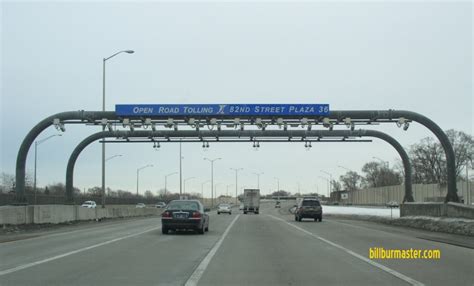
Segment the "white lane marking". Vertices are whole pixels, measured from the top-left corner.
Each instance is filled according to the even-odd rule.
[[[304,229],[275,216],[268,215],[274,219],[279,220],[309,235],[341,250],[363,261],[384,271],[408,283],[412,285],[422,286],[424,284],[418,281],[398,272],[394,270],[367,258],[352,251],[340,245],[328,240],[323,238]]]
[[[213,247],[192,274],[185,284],[185,286],[196,286],[199,281],[208,266],[208,265],[226,237],[233,225],[239,217],[240,215],[239,213],[233,220],[227,228],[219,240]]]
[[[95,248],[115,242],[125,239],[140,235],[151,231],[159,229],[161,227],[154,227],[141,232],[128,235],[110,240],[72,251],[58,255],[38,261],[25,264],[12,268],[0,271],[0,276],[1,276],[15,272],[45,263],[75,254]]]

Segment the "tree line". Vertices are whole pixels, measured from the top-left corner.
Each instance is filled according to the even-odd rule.
[[[435,184],[446,185],[447,181],[446,159],[444,151],[440,143],[431,137],[427,137],[422,139],[417,143],[410,145],[408,149],[408,153],[412,167],[412,184]],[[403,183],[404,173],[404,169],[401,160],[398,160],[396,165],[391,168],[383,162],[373,161],[365,163],[361,169],[362,175],[354,171],[349,171],[340,176],[338,180],[333,180],[331,183],[333,191],[346,190],[351,191],[366,188],[398,185]],[[446,133],[453,147],[455,155],[455,172],[458,180],[468,180],[463,171],[467,168],[473,169],[474,149],[474,141],[472,136],[463,132],[450,129]]]

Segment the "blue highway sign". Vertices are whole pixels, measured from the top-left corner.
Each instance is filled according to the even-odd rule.
[[[329,104],[117,104],[115,110],[117,116],[223,116],[282,116],[324,116],[329,115]]]

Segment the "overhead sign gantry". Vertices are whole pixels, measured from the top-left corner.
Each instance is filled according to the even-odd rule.
[[[28,151],[36,138],[42,131],[52,125],[64,132],[66,124],[81,124],[106,127],[110,132],[122,127],[133,132],[137,128],[149,129],[156,131],[168,128],[176,132],[184,132],[191,127],[197,131],[205,127],[218,132],[230,129],[237,131],[250,130],[255,127],[262,131],[271,131],[266,127],[277,126],[285,131],[298,127],[310,132],[313,127],[321,126],[331,131],[336,127],[341,125],[349,128],[353,132],[356,125],[375,125],[383,123],[392,123],[407,130],[412,121],[418,122],[432,131],[439,140],[445,152],[447,164],[448,190],[446,201],[460,201],[457,195],[454,151],[448,138],[441,128],[434,122],[421,114],[409,111],[399,110],[330,110],[329,104],[134,104],[117,104],[115,112],[109,111],[72,111],[55,114],[39,122],[26,136],[19,149],[16,165],[16,185],[17,201],[25,202],[25,170]]]

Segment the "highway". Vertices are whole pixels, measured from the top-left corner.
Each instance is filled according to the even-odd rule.
[[[204,235],[189,233],[174,233],[162,235],[159,218],[147,218],[99,223],[42,234],[32,238],[0,243],[0,285],[317,285],[474,285],[474,249],[461,241],[473,239],[444,234],[438,234],[359,221],[351,221],[325,217],[321,223],[311,221],[295,222],[292,215],[287,211],[291,203],[287,201],[281,209],[275,209],[272,203],[263,204],[260,215],[244,215],[234,209],[233,215],[217,215],[215,211],[210,213],[210,231]],[[440,249],[441,260],[369,260],[368,255],[370,247],[383,247],[387,249]],[[461,243],[445,243],[454,240]]]

